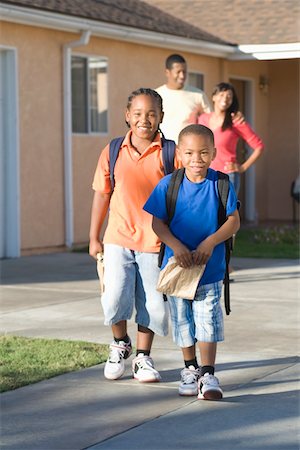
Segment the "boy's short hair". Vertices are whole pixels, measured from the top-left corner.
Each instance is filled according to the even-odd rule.
[[[191,134],[196,135],[207,136],[213,146],[215,145],[214,142],[214,135],[211,129],[203,125],[195,124],[191,124],[182,129],[180,133],[179,132],[178,143],[179,144],[183,137]]]
[[[173,65],[173,64],[178,63],[182,64],[186,64],[184,57],[178,54],[171,54],[166,60],[165,65],[166,69],[171,70]]]

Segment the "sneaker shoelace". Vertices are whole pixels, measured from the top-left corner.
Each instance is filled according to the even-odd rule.
[[[200,381],[202,385],[211,385],[218,386],[219,384],[219,380],[213,375],[208,375],[201,377]]]
[[[182,372],[181,376],[182,378],[182,383],[185,384],[191,384],[197,381],[199,375],[197,371],[195,370],[188,369],[184,369]]]
[[[122,357],[123,359],[127,350],[128,352],[129,350],[129,349],[119,346],[116,344],[111,344],[110,346],[109,361],[112,363],[119,363]],[[129,345],[128,346],[129,348]]]
[[[136,361],[136,365],[137,364],[139,368],[149,370],[149,368],[152,369],[154,369],[154,364],[152,358],[148,356],[142,356],[141,358]]]

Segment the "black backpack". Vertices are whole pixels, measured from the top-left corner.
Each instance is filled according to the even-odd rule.
[[[164,170],[165,175],[172,173],[174,169],[174,159],[176,144],[174,141],[166,139],[162,135],[162,155]],[[119,152],[121,145],[125,137],[119,137],[114,139],[110,142],[109,151],[109,160],[110,178],[112,189],[113,190],[115,185],[114,170],[116,162]]]
[[[166,196],[166,205],[168,217],[167,224],[169,225],[174,215],[179,188],[184,176],[184,169],[179,169],[174,171],[171,177]],[[225,222],[227,217],[226,214],[226,208],[229,190],[229,178],[227,174],[218,171],[218,193],[219,197],[218,218],[218,226],[221,227]],[[233,239],[232,237],[225,241],[225,255],[226,267],[224,281],[224,298],[226,315],[229,315],[231,311],[230,306],[229,279],[229,262],[233,247]],[[159,255],[159,267],[161,267],[165,249],[165,244],[162,242]]]

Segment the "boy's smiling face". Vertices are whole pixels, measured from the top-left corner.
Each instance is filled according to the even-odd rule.
[[[202,182],[206,177],[208,168],[216,155],[216,150],[208,136],[199,134],[190,133],[182,136],[178,144],[177,150],[178,156],[181,161],[188,179],[193,182]]]

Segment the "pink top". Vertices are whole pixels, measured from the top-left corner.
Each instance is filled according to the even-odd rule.
[[[213,130],[217,152],[216,158],[212,162],[210,167],[215,170],[225,172],[225,164],[229,162],[235,163],[237,160],[236,149],[239,138],[242,138],[252,149],[263,148],[263,141],[254,132],[248,123],[245,122],[241,124],[233,124],[232,128],[228,128],[224,131],[219,127]],[[199,116],[198,123],[209,127],[209,123],[212,113],[204,113]]]

